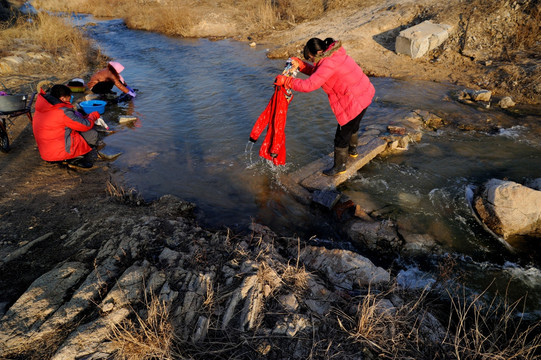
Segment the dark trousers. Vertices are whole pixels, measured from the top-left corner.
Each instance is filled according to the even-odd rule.
[[[98,94],[107,94],[112,92],[112,89],[115,83],[106,81],[107,82],[100,82],[95,85],[91,90],[93,93]]]
[[[94,128],[84,132],[80,132],[80,133],[87,143],[92,147],[97,145],[99,139],[99,135],[97,131]]]
[[[338,125],[337,128],[334,140],[334,146],[340,148],[345,148],[349,146],[350,139],[353,133],[357,133],[359,129],[360,123],[365,113],[367,108],[365,108],[361,113],[344,125]]]

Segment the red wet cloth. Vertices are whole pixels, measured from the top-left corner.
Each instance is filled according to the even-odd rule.
[[[286,161],[285,130],[286,121],[288,106],[293,96],[292,94],[287,92],[283,86],[275,86],[275,91],[267,106],[258,118],[250,134],[250,139],[256,141],[266,127],[268,128],[265,138],[260,148],[259,155],[265,159],[272,160],[275,165],[284,165]]]

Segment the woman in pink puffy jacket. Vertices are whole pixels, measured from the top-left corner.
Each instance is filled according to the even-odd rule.
[[[329,102],[338,124],[334,140],[334,164],[332,168],[322,171],[326,175],[333,176],[345,171],[348,154],[354,157],[358,156],[357,145],[359,124],[374,96],[375,90],[372,84],[359,65],[347,54],[340,41],[336,41],[331,38],[324,39],[312,38],[305,44],[303,57],[314,65],[294,57],[291,59],[301,72],[310,76],[306,79],[300,79],[279,75],[274,84],[302,92],[310,92],[322,87],[328,96]]]

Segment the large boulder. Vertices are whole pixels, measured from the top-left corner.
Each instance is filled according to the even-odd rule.
[[[474,208],[483,222],[495,233],[502,236],[505,240],[514,235],[537,237],[541,237],[541,191],[514,182],[495,179],[491,179],[481,188],[474,200]]]
[[[434,24],[429,20],[426,21],[401,31],[396,39],[395,48],[397,53],[407,55],[414,59],[421,57],[429,51],[439,46],[449,37],[449,33],[452,27],[450,25],[440,24]]]

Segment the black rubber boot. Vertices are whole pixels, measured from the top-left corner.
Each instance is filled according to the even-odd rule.
[[[341,148],[335,147],[334,152],[334,164],[332,168],[323,171],[323,174],[328,176],[332,176],[345,172],[346,168],[346,164],[348,153],[348,148]]]
[[[348,154],[353,157],[357,157],[358,155],[357,147],[358,145],[358,135],[357,133],[353,133],[350,139],[348,150]]]
[[[70,159],[65,162],[68,167],[74,169],[89,169],[93,167],[93,164],[83,157],[77,157],[79,158]]]
[[[86,154],[66,161],[68,167],[75,169],[89,169],[93,167],[93,157],[92,152],[94,151],[91,151]]]

